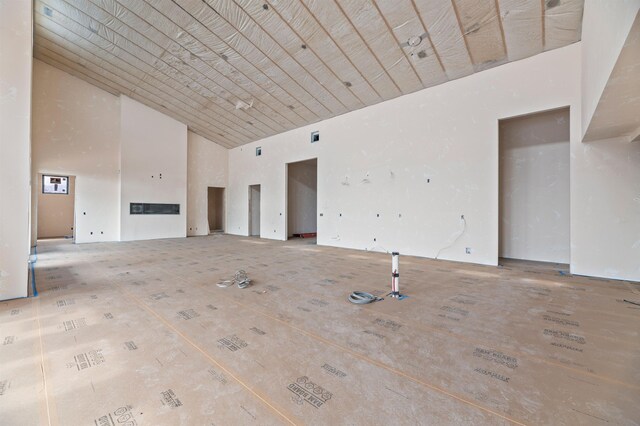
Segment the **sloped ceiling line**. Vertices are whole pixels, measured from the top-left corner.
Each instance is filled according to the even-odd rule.
[[[96,19],[111,30],[162,60],[178,72],[184,74],[200,87],[197,92],[210,90],[212,94],[204,95],[208,102],[215,101],[228,111],[235,115],[235,100],[242,98],[251,98],[250,94],[243,90],[238,93],[237,86],[229,87],[228,79],[213,69],[201,70],[190,64],[201,60],[197,57],[186,61],[170,52],[171,40],[167,38],[164,45],[158,43],[147,36],[142,34],[129,24],[122,21],[108,11],[94,4],[95,0],[88,2],[84,0],[65,0],[80,10]],[[236,114],[244,120],[254,120],[261,123],[268,128],[267,133],[282,131],[292,122],[285,124],[277,120],[277,118],[284,119],[283,115],[276,118],[256,108],[245,113],[240,112]],[[214,71],[214,76],[206,72],[210,70]],[[108,1],[102,0],[100,4],[105,5]],[[141,40],[142,44],[133,40]]]
[[[83,57],[79,56],[62,46],[61,42],[56,43],[43,37],[43,31],[35,37],[38,44],[35,49],[44,49],[49,56],[59,61],[67,61],[66,65],[71,67],[75,65],[95,74],[94,78],[112,86],[116,86],[117,91],[130,97],[139,96],[142,92],[146,98],[152,99],[158,109],[164,112],[169,109],[165,106],[166,100],[156,95],[155,91],[150,91],[145,88],[146,84],[138,85],[133,81],[136,77],[122,72],[118,69],[117,74],[109,71],[107,67],[95,63]],[[180,108],[173,108],[174,115],[178,116],[180,121],[190,120],[195,128],[204,129],[210,129],[205,132],[214,138],[211,140],[220,140],[219,136],[213,137],[210,132],[224,132],[223,128],[218,126],[214,123],[201,124],[194,120],[192,115]],[[239,142],[245,139],[238,139],[236,136],[227,134],[225,140],[235,142]],[[230,145],[229,141],[224,143]]]
[[[480,71],[578,41],[580,37],[583,0],[484,0],[172,0],[35,0],[35,56],[112,93],[124,94],[184,122],[195,132],[223,146],[230,148]],[[253,107],[237,109],[240,100]]]
[[[68,53],[72,59],[68,59],[46,49],[41,44],[36,46],[34,52],[36,58],[57,68],[69,73],[90,83],[95,84],[99,87],[110,87],[107,91],[115,95],[124,94],[148,106],[164,113],[181,122],[185,122],[186,116],[175,111],[160,107],[159,101],[155,99],[153,94],[149,93],[142,89],[144,96],[132,91],[130,87],[121,86],[118,82],[109,79],[84,66],[84,71],[77,71],[77,64],[82,62],[74,62],[74,54]],[[223,146],[231,149],[232,146],[228,139],[223,139],[209,129],[202,128],[196,125],[189,127],[194,131]],[[84,61],[80,58],[75,58],[79,61]]]
[[[313,47],[312,43],[308,43],[284,17],[280,13],[276,5],[271,5],[265,13],[264,7],[257,2],[249,0],[235,2],[241,10],[253,20],[259,27],[261,31],[266,33],[270,26],[278,26],[281,30],[273,34],[274,41],[291,56],[309,73],[334,96],[348,109],[359,108],[365,105],[365,102],[351,86],[347,88],[344,84],[345,80],[340,78],[332,68],[327,65]],[[262,13],[257,12],[253,9],[262,9]]]
[[[300,114],[305,121],[317,120],[321,117],[313,110],[312,105],[308,105],[294,95],[290,87],[282,87],[276,80],[275,70],[269,69],[264,70],[264,64],[254,63],[229,43],[197,20],[193,19],[191,15],[177,5],[173,4],[176,13],[170,14],[164,10],[140,0],[135,0],[151,9],[180,29],[177,40],[183,42],[183,36],[187,35],[210,50],[217,53],[225,61],[242,71],[244,75],[254,79],[256,84],[263,87],[277,98],[282,99],[285,105],[292,106],[296,113]],[[245,50],[251,50],[247,46]]]
[[[287,50],[278,42],[277,38],[266,31],[256,20],[234,1],[226,2],[226,5],[221,5],[216,8],[211,3],[219,4],[219,1],[205,0],[206,4],[235,31],[241,34],[265,56],[273,59],[273,63],[289,78],[294,81],[311,96],[315,96],[325,109],[331,113],[338,113],[346,111],[347,107],[340,99],[329,90]],[[259,8],[259,13],[268,14],[273,13],[268,9]],[[246,30],[253,27],[251,31]]]
[[[238,31],[205,2],[197,2],[177,0],[173,3],[152,0],[157,7],[162,7],[162,12],[168,13],[174,6],[181,9],[186,15],[176,14],[168,17],[174,20],[178,17],[182,18],[187,17],[187,22],[175,22],[184,28],[189,24],[196,22],[198,26],[197,30],[202,32],[202,28],[214,35],[239,54],[245,57],[263,73],[268,76],[285,91],[309,109],[319,118],[331,113],[330,107],[325,106],[321,99],[317,99],[305,88],[294,79],[284,68],[294,65],[288,59],[286,63],[278,63],[268,56],[261,46],[256,46],[243,33]],[[206,45],[211,45],[208,40],[198,37]],[[215,32],[210,31],[215,28]]]
[[[198,104],[197,108],[206,114],[210,110],[217,115],[221,116],[238,126],[245,122],[254,120],[255,126],[247,129],[248,136],[264,136],[275,131],[260,121],[242,112],[236,115],[231,112],[235,109],[233,104],[217,96],[210,90],[196,83],[193,88],[194,81],[192,77],[185,74],[161,58],[162,53],[154,54],[146,49],[153,49],[154,44],[147,44],[146,48],[132,40],[112,30],[98,19],[98,13],[94,10],[91,16],[62,0],[51,0],[57,13],[51,19],[57,23],[63,25],[59,17],[63,16],[75,29],[77,34],[86,37],[89,31],[95,34],[94,39],[100,38],[100,47],[106,50],[120,49],[127,53],[127,57],[136,59],[138,64],[146,64],[149,68],[144,68],[144,72],[154,75],[155,70],[159,71],[170,80],[162,80],[179,92],[185,92],[186,97]],[[225,105],[219,105],[224,102],[229,111],[225,110]],[[88,6],[89,2],[80,2]],[[161,47],[156,51],[163,52]],[[80,30],[85,34],[78,34]]]
[[[117,3],[113,0],[90,0],[110,5],[115,9],[117,7],[128,13],[120,13],[119,18],[125,21],[128,25],[145,26],[146,37],[152,37],[156,43],[162,44],[161,40],[164,39],[169,49],[174,49],[194,57],[197,65],[206,71],[201,71],[206,73],[213,72],[221,78],[214,77],[220,84],[239,98],[248,101],[253,97],[261,101],[254,104],[255,109],[262,109],[275,120],[279,120],[275,115],[281,116],[292,125],[300,125],[305,122],[305,117],[299,113],[291,109],[269,91],[265,89],[247,75],[239,68],[234,66],[232,61],[222,59],[218,53],[213,51],[186,32],[183,33],[183,37],[188,37],[183,46],[171,38],[171,26],[176,24],[146,4],[138,6],[137,2],[130,1],[125,5]],[[146,17],[140,16],[146,11],[141,7],[147,7],[164,19],[157,27],[153,25],[151,13],[147,13]]]
[[[127,50],[113,43],[106,37],[110,35],[117,40],[116,36],[112,33],[103,35],[99,29],[95,32],[64,14],[58,9],[54,9],[55,13],[51,19],[42,19],[40,25],[49,29],[54,28],[51,32],[57,34],[64,33],[73,35],[72,40],[68,37],[63,37],[75,45],[85,49],[88,54],[92,53],[104,60],[108,58],[112,61],[121,65],[124,70],[130,71],[134,69],[140,72],[137,74],[141,81],[146,80],[152,81],[160,88],[164,88],[164,92],[172,97],[166,101],[174,104],[174,99],[192,108],[192,113],[206,122],[213,117],[207,116],[207,109],[211,108],[217,115],[218,119],[246,138],[259,137],[267,133],[256,131],[252,126],[243,128],[241,119],[230,115],[214,104],[215,110],[208,104],[209,100],[183,86],[175,77],[167,72],[167,68],[157,68],[159,62],[153,63],[152,57],[140,50],[136,50],[133,44],[122,43],[127,45]],[[107,28],[100,26],[100,30]],[[128,49],[133,50],[131,54]]]

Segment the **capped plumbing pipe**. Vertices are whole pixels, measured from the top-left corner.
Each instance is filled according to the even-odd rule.
[[[400,298],[401,296],[399,289],[399,252],[392,252],[392,272],[391,287],[391,291],[390,296],[396,298]]]

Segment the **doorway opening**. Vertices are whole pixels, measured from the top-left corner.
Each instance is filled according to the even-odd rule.
[[[39,180],[38,186],[37,209],[37,239],[48,239],[63,238],[75,240],[75,176],[70,176],[47,174],[41,174]]]
[[[220,187],[208,187],[208,215],[209,233],[220,232],[224,232],[225,228],[225,215],[224,188]]]
[[[569,107],[500,120],[499,128],[499,257],[504,258],[566,264],[570,262],[570,124]]]
[[[249,236],[260,236],[260,219],[261,215],[260,211],[261,197],[261,187],[258,183],[258,185],[249,185]]]
[[[287,164],[287,238],[308,238],[315,239],[317,236],[317,158],[308,160],[297,162]]]

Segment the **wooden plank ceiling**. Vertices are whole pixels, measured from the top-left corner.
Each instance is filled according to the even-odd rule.
[[[503,64],[578,41],[581,35],[583,0],[143,0],[35,0],[35,57],[114,94],[124,94],[187,124],[191,130],[223,146],[230,148]]]

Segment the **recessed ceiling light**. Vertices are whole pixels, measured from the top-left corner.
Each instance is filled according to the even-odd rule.
[[[407,42],[408,46],[415,47],[419,45],[422,41],[422,36],[417,36],[409,38]]]
[[[428,33],[427,32],[423,33],[423,34],[411,37],[405,42],[400,44],[400,47],[404,48],[407,47],[415,47],[421,44],[422,41],[427,37],[428,37]]]

